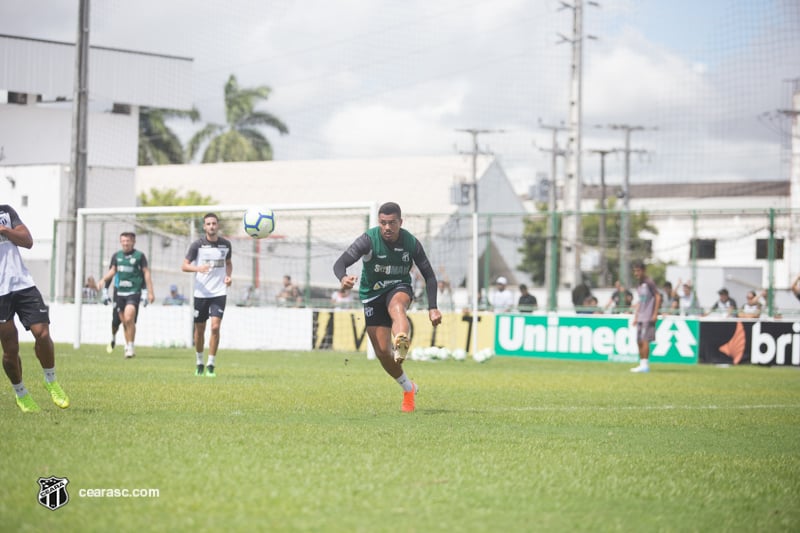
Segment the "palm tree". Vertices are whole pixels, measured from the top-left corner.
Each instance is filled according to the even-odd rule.
[[[172,118],[189,118],[194,122],[200,118],[199,112],[195,109],[185,111],[157,108],[141,107],[139,114],[139,132],[138,165],[180,164],[184,162],[184,154],[182,144],[175,133],[166,124],[166,120]]]
[[[288,134],[288,128],[280,119],[267,112],[255,111],[255,107],[259,100],[267,100],[272,90],[267,85],[253,88],[240,88],[234,75],[231,75],[225,86],[225,95],[226,125],[209,124],[192,137],[188,146],[188,161],[193,160],[203,144],[207,143],[201,162],[264,161],[273,159],[273,151],[270,142],[256,127],[260,126],[269,126],[275,128],[282,134]]]

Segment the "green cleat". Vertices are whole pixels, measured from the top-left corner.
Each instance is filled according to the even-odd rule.
[[[33,399],[29,393],[21,397],[17,397],[16,402],[22,412],[27,413],[32,413],[39,412],[40,408]]]
[[[204,374],[204,365],[202,364],[197,364],[195,375],[196,376],[203,376]]]
[[[216,377],[215,369],[214,365],[210,365],[206,366],[205,376],[207,377],[214,378]]]
[[[69,407],[70,401],[68,397],[61,387],[56,381],[49,383],[45,381],[44,383],[45,387],[49,392],[51,396],[53,403],[60,408],[65,409]]]

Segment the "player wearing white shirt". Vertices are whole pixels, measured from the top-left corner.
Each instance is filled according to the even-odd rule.
[[[16,403],[23,412],[38,412],[40,409],[23,383],[21,360],[19,354],[19,338],[14,319],[15,314],[23,326],[32,333],[35,339],[34,351],[44,372],[44,386],[48,391],[54,404],[61,408],[68,408],[71,402],[56,380],[54,346],[49,330],[49,310],[24,263],[19,250],[20,246],[30,249],[33,245],[33,240],[29,230],[23,223],[14,209],[8,205],[0,205],[0,343],[3,349],[3,368],[11,383],[16,395]]]
[[[195,272],[194,295],[194,337],[197,365],[195,374],[199,376],[216,377],[215,368],[215,359],[219,344],[221,322],[226,305],[227,291],[232,279],[231,242],[219,235],[219,222],[216,214],[210,212],[204,216],[203,226],[205,235],[190,245],[182,266],[182,272]],[[210,317],[211,325],[208,359],[204,368],[203,361],[206,323]]]

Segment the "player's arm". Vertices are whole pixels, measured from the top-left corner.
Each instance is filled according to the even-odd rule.
[[[662,296],[655,286],[654,284],[652,288],[655,294],[655,302],[652,319],[651,321],[654,323],[657,321],[659,311],[661,307],[662,300]]]
[[[352,289],[357,279],[357,276],[347,276],[347,268],[355,263],[360,258],[368,255],[372,253],[372,244],[366,232],[357,238],[341,255],[334,264],[333,268],[334,274],[341,284],[341,288]]]
[[[154,290],[151,273],[149,267],[143,267],[142,270],[145,282],[146,287],[148,292],[147,299],[149,303],[153,303],[155,299]]]
[[[230,286],[232,282],[232,262],[230,258],[226,259],[226,275],[224,279],[224,282],[226,286]]]
[[[20,223],[12,227],[0,225],[0,234],[6,237],[10,241],[17,246],[29,249],[33,247],[33,241],[31,233],[25,225]]]
[[[116,255],[114,255],[111,260],[109,269],[98,282],[98,286],[102,285],[107,289],[109,286],[115,275],[117,270],[116,259]]]
[[[437,326],[441,323],[442,315],[438,309],[437,302],[438,284],[435,273],[428,259],[421,242],[417,240],[416,248],[412,256],[414,263],[425,280],[426,284],[426,291],[428,302],[429,318],[433,326]]]
[[[203,273],[208,272],[210,268],[209,265],[200,265],[196,262],[198,255],[199,241],[194,241],[190,246],[181,268],[182,272],[197,273]]]

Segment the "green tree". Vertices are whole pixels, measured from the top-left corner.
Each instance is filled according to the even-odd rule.
[[[144,207],[165,206],[211,206],[217,203],[212,197],[203,195],[196,191],[188,191],[185,195],[181,195],[176,189],[157,189],[153,188],[148,192],[143,192],[138,197],[139,205]],[[138,215],[140,220],[147,219],[149,226],[169,235],[189,235],[191,230],[191,223],[195,223],[195,233],[202,233],[202,216],[208,211],[203,211],[196,214],[177,214],[161,215],[154,219],[151,215]],[[225,229],[223,225],[222,219],[219,224]]]
[[[547,204],[538,204],[537,209],[537,215],[529,217],[524,221],[523,236],[523,245],[520,249],[522,256],[522,261],[518,268],[530,274],[531,282],[535,285],[543,285],[545,281],[546,259],[546,252],[548,233]],[[560,237],[557,236],[557,243],[560,243]],[[560,245],[555,247],[560,250]]]
[[[605,217],[606,243],[604,249],[600,250],[599,231],[602,216],[598,213],[588,213],[581,218],[581,233],[584,247],[597,247],[600,254],[604,256],[608,270],[606,281],[601,280],[601,271],[582,273],[592,279],[593,286],[607,286],[620,278],[619,265],[619,247],[622,224],[621,212],[615,210],[616,198],[609,198]],[[547,206],[543,204],[537,206],[538,214],[528,218],[523,229],[523,245],[520,249],[522,260],[519,269],[530,273],[532,283],[540,285],[544,283],[546,256],[547,228]],[[658,233],[658,229],[650,222],[646,212],[630,212],[631,237],[629,243],[629,259],[648,259],[651,255],[647,240],[641,237],[642,232]],[[557,236],[556,249],[561,249],[561,235]],[[654,272],[648,271],[652,276]]]
[[[225,99],[226,125],[208,124],[190,139],[188,147],[188,161],[193,160],[203,145],[205,147],[202,158],[203,163],[243,161],[264,161],[273,159],[272,145],[258,127],[267,126],[277,129],[281,134],[288,134],[288,127],[279,119],[270,113],[255,110],[256,104],[262,100],[267,100],[271,92],[271,88],[267,86],[260,86],[252,88],[240,88],[234,75],[231,75],[225,86]]]
[[[178,137],[166,124],[167,120],[173,118],[188,118],[195,122],[201,117],[198,110],[185,111],[159,108],[141,107],[139,114],[139,131],[138,164],[143,165],[179,164],[184,162],[184,149]]]

